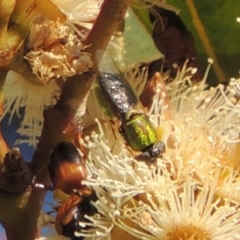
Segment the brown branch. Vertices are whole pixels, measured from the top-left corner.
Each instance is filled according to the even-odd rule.
[[[130,0],[105,0],[103,4],[99,15],[94,26],[85,42],[86,45],[90,45],[88,51],[92,56],[94,66],[92,70],[85,74],[69,78],[64,86],[63,91],[58,104],[44,111],[44,125],[38,147],[35,153],[31,164],[34,172],[37,176],[36,181],[45,184],[49,184],[49,180],[47,166],[49,159],[49,154],[52,148],[60,141],[68,141],[73,142],[74,136],[71,132],[66,132],[67,125],[69,125],[69,119],[73,118],[78,108],[82,105],[88,94],[94,81],[97,70],[97,62],[95,56],[98,49],[102,49],[105,50],[112,35],[120,22],[123,18],[127,9]],[[13,211],[19,216],[15,217],[16,221],[12,221],[10,216],[6,221],[2,220],[8,239],[15,240],[30,240],[34,239],[36,235],[37,221],[46,192],[38,189],[32,189],[29,198],[26,199],[26,204],[20,208],[19,204],[13,205]],[[23,197],[25,203],[26,193]]]
[[[98,69],[98,65],[96,57],[96,53],[98,49],[105,50],[114,32],[117,28],[124,17],[130,0],[105,0],[101,8],[101,11],[92,29],[85,42],[85,46],[90,46],[85,50],[92,55],[92,60],[94,65],[92,69],[87,73],[80,76],[76,75],[73,77],[68,79],[63,89],[63,91],[59,101],[60,108],[66,112],[70,113],[71,116],[74,116],[76,112],[79,108],[86,98],[88,94],[95,79],[96,74]]]

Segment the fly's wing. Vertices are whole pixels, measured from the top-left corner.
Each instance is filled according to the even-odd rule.
[[[96,124],[95,118],[100,119],[112,118],[113,116],[112,117],[113,112],[108,108],[111,108],[111,106],[105,104],[105,100],[102,96],[102,94],[101,89],[96,85],[98,84],[94,85],[89,94],[86,106],[86,111],[82,118],[82,121],[85,129],[92,126]],[[116,67],[114,62],[108,54],[105,54],[105,51],[101,50],[98,50],[96,54],[96,59],[98,63],[98,68],[103,72],[116,72]],[[100,90],[100,95],[98,90],[96,89],[99,88]]]
[[[148,76],[148,68],[147,64],[143,63],[136,63],[129,66],[128,65],[124,71],[124,77],[130,85],[134,90],[135,94],[139,97],[143,91],[145,86],[147,82]]]
[[[119,68],[118,69],[118,65],[113,58],[112,58],[106,53],[102,50],[98,50],[97,53],[97,59],[99,66],[100,73],[101,72],[105,72],[118,74],[130,85],[133,90],[134,88],[134,93],[138,96],[140,96],[143,90],[148,78],[148,68],[147,64],[141,63],[129,65],[127,63],[123,68],[121,72]]]
[[[118,67],[118,64],[107,54],[102,50],[98,50],[96,56],[96,57],[102,77],[105,78],[104,73],[112,73],[113,78],[114,80],[114,75],[121,77],[123,84],[126,83],[125,91],[128,92],[127,88],[134,89],[129,91],[135,94],[130,93],[129,96],[134,95],[132,102],[129,106],[134,106],[134,110],[142,112],[143,107],[139,101],[139,97],[143,90],[147,80],[148,74],[148,68],[146,64],[141,63],[123,67],[122,74]],[[98,83],[91,91],[88,98],[86,108],[86,112],[82,118],[83,123],[85,128],[89,127],[96,124],[95,118],[104,119],[107,117],[112,119],[113,115],[120,114],[116,107],[111,107],[113,106],[108,103],[112,102],[107,96],[103,96],[103,92]],[[121,83],[121,80],[117,81]]]
[[[82,118],[82,120],[84,128],[87,128],[92,126],[96,124],[95,118],[101,119],[105,119],[106,117],[105,113],[102,108],[100,101],[99,103],[99,98],[96,94],[96,87],[92,89],[91,90],[87,101],[86,110],[86,111]]]
[[[123,119],[129,111],[129,110],[137,108],[141,109],[139,104],[139,100],[137,96],[129,83],[125,79],[124,75],[120,73],[114,60],[107,54],[103,54],[103,52],[99,50],[97,54],[97,59],[101,58],[99,56],[103,57],[99,60],[99,71],[100,71],[98,79],[98,83],[100,86],[103,96],[108,103],[111,107],[112,111],[117,115]]]
[[[103,72],[118,73],[119,71],[117,67],[117,65],[114,61],[113,58],[110,57],[109,54],[104,51],[100,49],[99,49],[96,54],[96,60],[97,58],[99,72]]]

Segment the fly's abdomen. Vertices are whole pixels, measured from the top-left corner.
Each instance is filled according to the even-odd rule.
[[[113,73],[101,73],[99,74],[98,83],[102,92],[102,97],[98,89],[97,96],[100,100],[100,104],[102,102],[101,98],[105,98],[105,102],[109,105],[113,113],[120,118],[124,118],[127,113],[138,104],[138,99],[129,84],[123,79],[121,75]]]
[[[143,114],[139,114],[141,115],[136,115],[131,118],[123,124],[122,125],[122,130],[125,138],[132,149],[136,151],[141,151],[143,152],[148,150],[149,149],[156,143],[157,139],[157,135],[154,127],[147,116]]]

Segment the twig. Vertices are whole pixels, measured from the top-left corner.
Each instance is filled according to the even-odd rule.
[[[105,0],[101,8],[101,11],[93,27],[84,44],[89,47],[85,50],[92,56],[92,60],[94,65],[92,69],[87,73],[80,76],[76,75],[73,77],[68,79],[63,89],[58,105],[64,112],[68,112],[72,116],[74,116],[77,110],[81,107],[85,107],[85,101],[87,97],[92,85],[94,82],[98,68],[98,64],[96,58],[96,53],[98,49],[105,50],[115,30],[123,19],[125,15],[129,2],[129,0]]]

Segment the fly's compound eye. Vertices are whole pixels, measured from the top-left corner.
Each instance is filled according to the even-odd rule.
[[[165,143],[161,141],[162,142],[158,142],[155,144],[154,145],[149,151],[148,149],[148,152],[151,158],[153,158],[153,159],[158,157],[162,155],[161,154],[165,153],[166,151],[166,147]]]
[[[66,142],[60,142],[55,146],[50,155],[50,161],[48,167],[50,176],[54,187],[59,189],[65,193],[70,194],[72,193],[74,189],[80,189],[84,186],[80,183],[87,178],[87,171],[85,166],[84,161],[76,147],[72,143]]]

